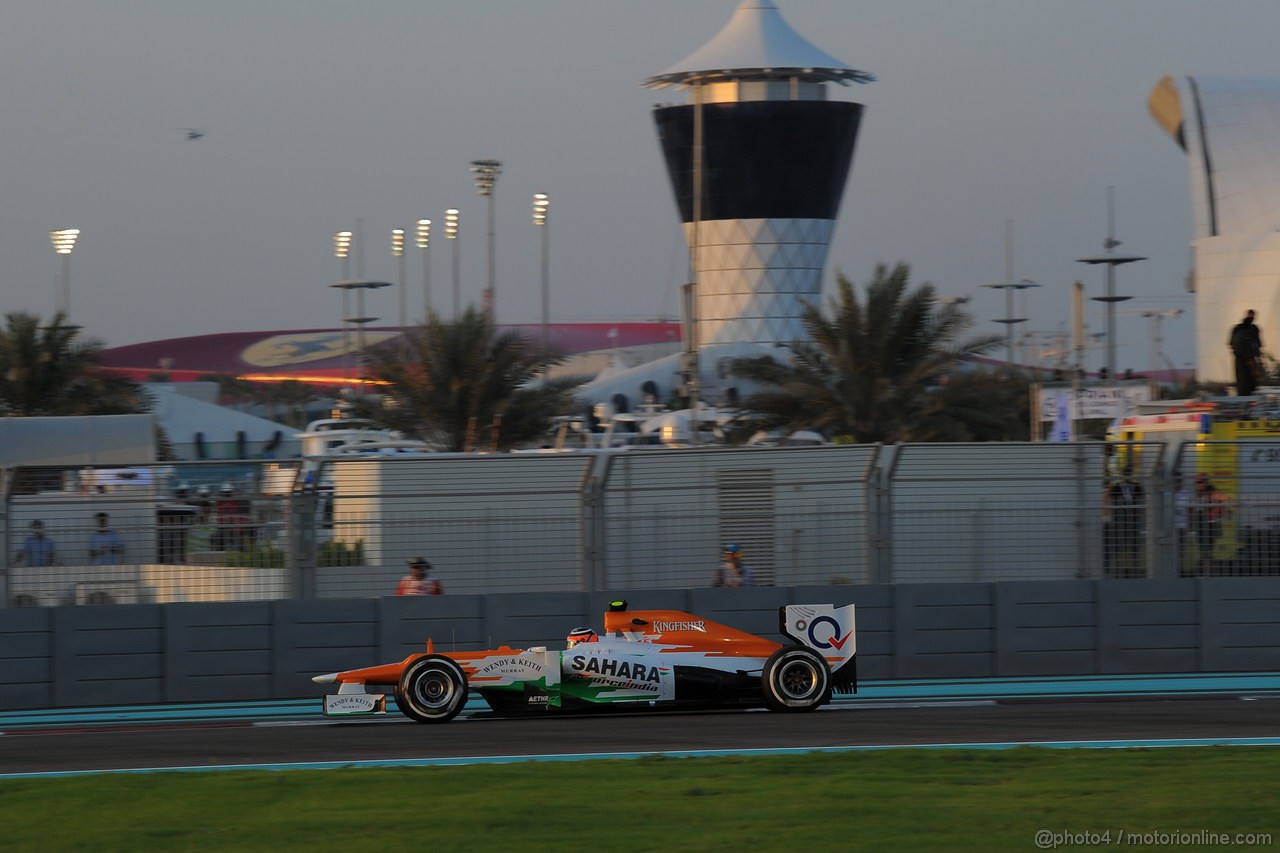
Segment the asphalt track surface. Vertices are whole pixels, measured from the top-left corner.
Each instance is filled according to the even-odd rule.
[[[845,703],[804,714],[732,711],[692,713],[650,713],[505,718],[472,711],[447,724],[414,724],[398,714],[352,720],[302,719],[269,721],[239,720],[68,726],[35,726],[7,731],[0,738],[0,777],[110,771],[276,767],[478,762],[665,753],[688,754],[924,746],[984,746],[1016,744],[1118,746],[1232,742],[1280,743],[1280,697],[1273,695],[1124,699],[1116,697],[879,704]]]

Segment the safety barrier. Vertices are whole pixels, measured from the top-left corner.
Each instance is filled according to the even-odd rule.
[[[612,594],[572,592],[441,596],[34,608],[0,610],[0,709],[319,697],[312,675],[397,660],[422,649],[428,637],[439,650],[472,650],[502,645],[563,647],[567,630],[576,625],[598,626],[611,597],[626,597],[633,608],[679,609],[780,641],[777,608],[789,603],[857,604],[857,670],[862,679],[990,678],[1280,670],[1280,578],[1215,578],[1121,583],[1098,580],[1075,581],[619,590]]]

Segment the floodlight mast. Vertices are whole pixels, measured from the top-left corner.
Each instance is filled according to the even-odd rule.
[[[474,175],[478,193],[487,199],[488,229],[486,279],[486,286],[482,300],[483,311],[490,323],[495,322],[495,224],[494,191],[497,179],[502,170],[500,161],[492,159],[472,160],[471,170]]]
[[[62,268],[55,300],[55,309],[66,321],[70,321],[70,257],[80,234],[80,230],[72,228],[54,230],[49,233],[56,254],[60,255],[62,262]]]
[[[432,307],[431,278],[429,243],[430,239],[431,219],[421,219],[417,221],[416,240],[418,248],[422,250],[423,270],[424,321],[430,316]]]
[[[458,319],[461,315],[460,300],[459,245],[458,240],[459,234],[460,214],[458,209],[450,208],[445,211],[445,234],[451,245],[452,269],[452,285],[453,319]]]
[[[1108,187],[1108,235],[1104,241],[1105,254],[1078,258],[1079,262],[1094,265],[1107,265],[1106,295],[1091,299],[1104,303],[1106,310],[1106,384],[1111,385],[1115,384],[1116,368],[1116,303],[1130,299],[1129,296],[1115,295],[1115,268],[1120,265],[1146,260],[1143,256],[1117,254],[1114,250],[1122,243],[1115,238],[1114,209],[1114,187]]]
[[[401,337],[401,352],[407,355],[408,298],[407,293],[407,259],[405,253],[405,229],[397,228],[391,231],[391,243],[392,255],[398,262],[398,298],[398,321]]]
[[[533,223],[541,232],[541,324],[542,344],[544,352],[549,350],[549,213],[550,202],[547,193],[535,193],[533,197]]]

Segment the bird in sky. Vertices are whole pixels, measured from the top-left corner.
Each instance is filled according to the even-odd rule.
[[[186,140],[191,141],[200,139],[205,136],[205,131],[200,129],[192,128],[183,128],[186,136]]]

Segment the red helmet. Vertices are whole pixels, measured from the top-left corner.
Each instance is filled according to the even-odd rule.
[[[592,629],[588,627],[578,627],[570,631],[567,637],[567,647],[572,648],[581,643],[597,642],[598,638],[596,632]]]

